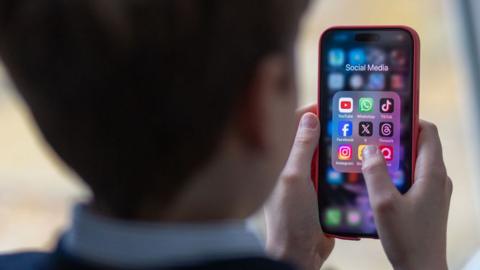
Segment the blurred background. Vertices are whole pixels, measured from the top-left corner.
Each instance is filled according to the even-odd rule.
[[[477,94],[472,86],[477,81],[473,71],[478,68],[475,36],[471,12],[475,11],[475,5],[467,1],[445,0],[401,1],[361,0],[322,0],[313,2],[304,19],[298,45],[298,72],[302,104],[316,102],[318,41],[322,31],[333,25],[401,24],[410,26],[417,30],[421,39],[421,86],[420,117],[438,124],[444,148],[444,153],[448,171],[454,182],[454,189],[450,213],[448,237],[448,256],[450,269],[461,269],[480,246],[480,228],[478,224],[478,186],[476,156],[479,149],[475,134],[478,130]],[[28,249],[50,249],[56,241],[56,237],[68,224],[70,208],[74,202],[88,199],[89,193],[73,173],[64,166],[44,143],[21,100],[15,92],[4,70],[0,63],[0,253]],[[355,241],[336,241],[336,247],[323,269],[386,269],[390,267],[378,240]]]

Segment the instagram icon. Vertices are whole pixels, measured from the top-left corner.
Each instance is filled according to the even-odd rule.
[[[352,146],[350,145],[340,145],[338,148],[338,159],[341,160],[351,160],[352,158]]]

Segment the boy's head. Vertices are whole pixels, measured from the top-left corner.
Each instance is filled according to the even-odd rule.
[[[47,141],[58,154],[87,184],[92,190],[97,207],[115,216],[125,218],[146,218],[157,215],[168,217],[173,210],[183,211],[181,205],[212,207],[211,218],[227,216],[232,212],[242,216],[251,213],[271,191],[277,175],[287,156],[294,130],[295,91],[293,85],[293,49],[298,23],[308,0],[229,0],[1,0],[0,5],[0,55]],[[237,206],[242,197],[242,206]]]

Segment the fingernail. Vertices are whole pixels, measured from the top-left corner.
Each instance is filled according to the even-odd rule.
[[[300,125],[302,129],[303,128],[316,129],[318,124],[318,119],[317,121],[316,116],[310,113],[306,113],[308,114],[303,115]]]
[[[377,147],[373,145],[367,145],[363,150],[363,157],[366,159],[370,158],[375,155],[377,151]]]

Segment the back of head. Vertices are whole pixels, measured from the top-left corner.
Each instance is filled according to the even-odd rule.
[[[92,189],[95,199],[117,216],[127,218],[135,217],[139,207],[151,201],[160,202],[160,206],[167,205],[188,182],[189,177],[206,163],[218,146],[217,142],[229,120],[239,106],[253,71],[261,58],[273,52],[291,50],[299,18],[307,1],[261,0],[60,0],[1,0],[0,5],[0,55],[16,85],[28,104],[46,140],[64,161],[80,175]]]

